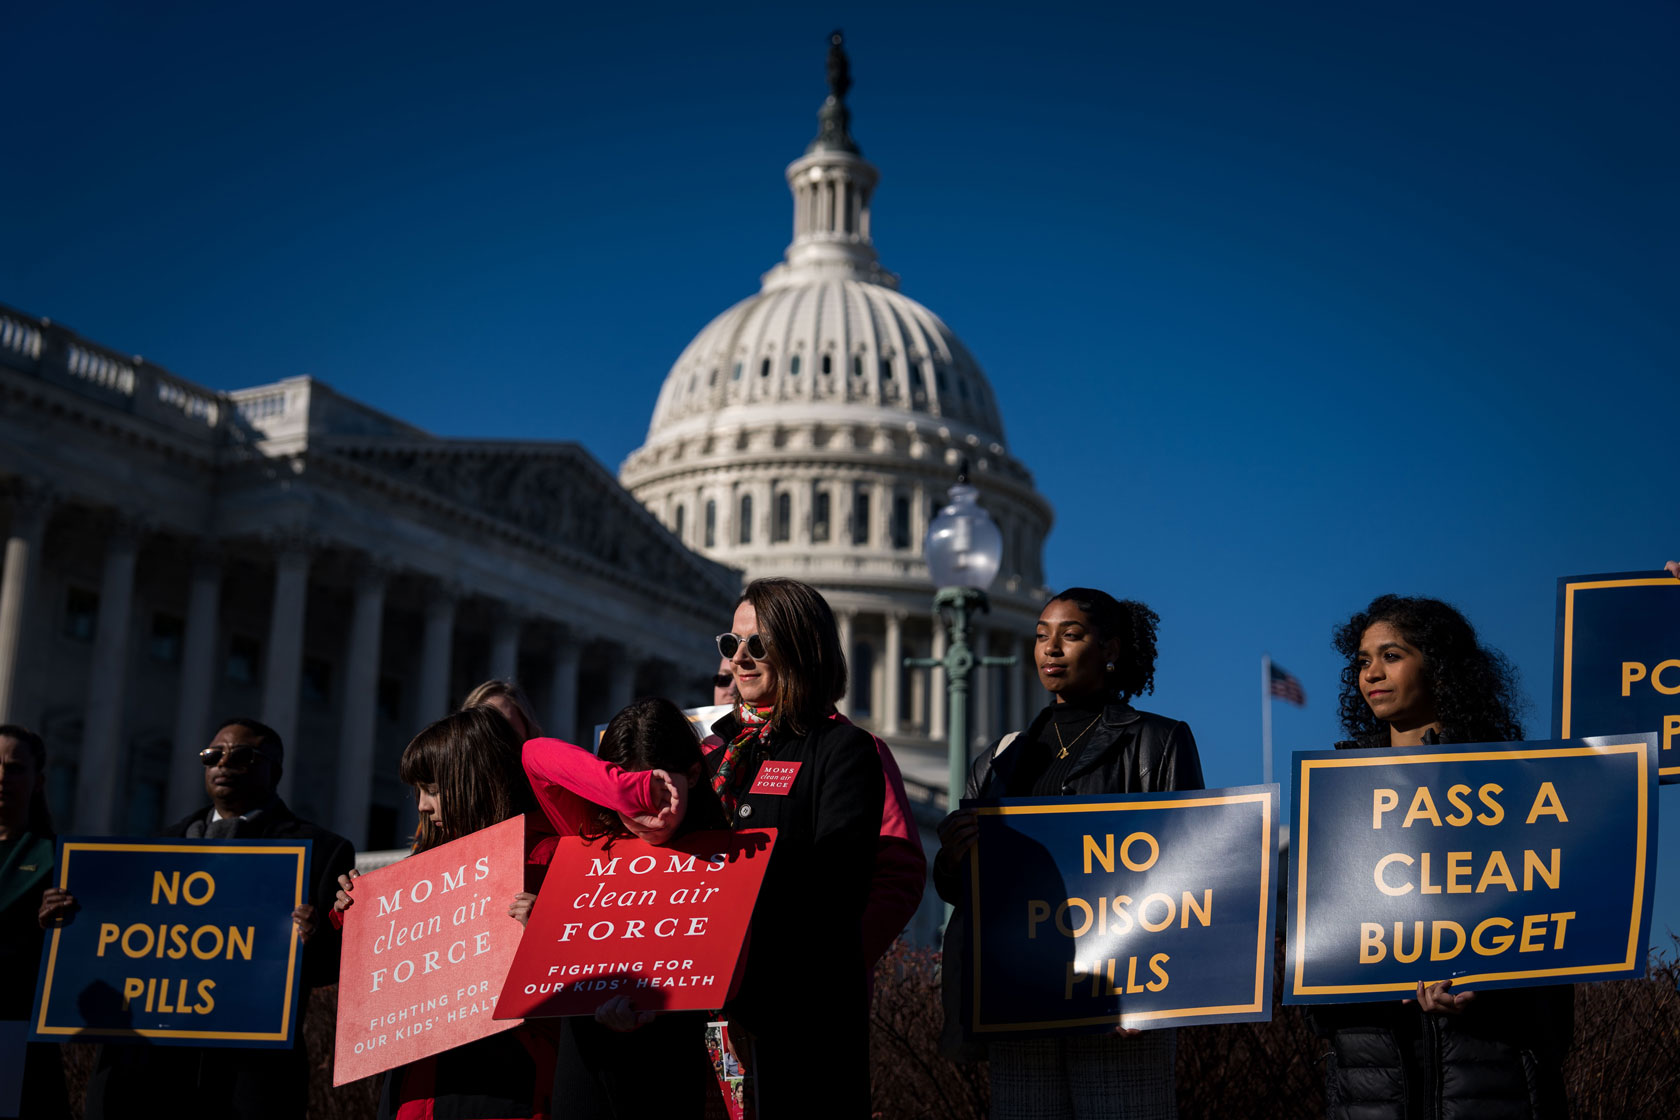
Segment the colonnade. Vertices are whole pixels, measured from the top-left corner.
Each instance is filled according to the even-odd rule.
[[[572,738],[585,732],[581,721],[620,708],[642,689],[672,693],[685,702],[698,700],[699,669],[711,667],[706,649],[668,651],[694,673],[683,676],[669,660],[633,653],[620,642],[361,553],[294,533],[212,542],[185,542],[141,521],[75,506],[74,533],[96,525],[104,540],[96,585],[86,564],[74,579],[43,571],[49,530],[71,503],[55,503],[48,488],[26,482],[14,488],[0,574],[0,722],[36,723],[49,708],[76,704],[65,692],[85,672],[86,686],[73,799],[73,826],[78,832],[107,833],[121,829],[136,724],[171,728],[165,820],[204,803],[203,772],[190,754],[209,742],[227,697],[247,695],[229,682],[225,662],[234,634],[255,628],[225,618],[226,604],[267,605],[256,702],[237,700],[238,708],[275,728],[287,748],[279,794],[291,802],[303,781],[334,784],[331,792],[309,787],[304,798],[332,808],[326,823],[360,845],[366,842],[377,785],[381,677],[400,680],[406,735],[450,711],[470,679],[516,679],[527,668],[538,678],[522,680],[549,732]],[[134,626],[150,610],[182,616],[174,696],[133,694],[145,638]],[[56,613],[71,584],[97,586],[98,605],[88,647],[67,652]],[[326,651],[337,665],[330,703],[304,714],[305,661]],[[140,555],[151,545],[168,549],[167,563],[151,563],[148,582],[170,584],[168,596],[144,595],[137,588]],[[418,631],[415,649],[388,649],[395,611],[403,633]],[[183,603],[176,572],[166,570],[180,554],[190,558]],[[331,595],[332,610],[309,610],[312,593]],[[580,706],[582,676],[589,676],[593,703]],[[337,731],[323,743],[321,711]],[[64,763],[67,743],[48,744]],[[461,626],[463,609],[470,608],[470,634]],[[269,586],[250,585],[253,569]],[[54,546],[54,563],[62,562],[63,544]],[[348,610],[336,616],[347,591]]]

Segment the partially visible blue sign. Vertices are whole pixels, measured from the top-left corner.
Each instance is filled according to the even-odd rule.
[[[991,1038],[1269,1019],[1271,1005],[1278,786],[1270,785],[1215,790],[1114,796],[1097,799],[1034,798],[963,802],[977,812],[980,833],[971,858],[972,965],[965,977],[965,1019],[973,1035]]]
[[[305,900],[311,842],[249,839],[117,841],[67,837],[60,844],[58,885],[73,894],[79,907],[68,924],[52,930],[45,941],[31,1034],[38,1041],[141,1039],[154,1044],[280,1047],[292,1045],[302,947],[290,913]]]
[[[1667,573],[1635,572],[1563,577],[1558,580],[1552,716],[1552,735],[1561,739],[1629,733],[1656,732],[1659,746],[1659,778],[1665,783],[1680,782],[1680,581]]]
[[[1338,1003],[1409,997],[1419,983],[1451,979],[1460,988],[1502,988],[1643,976],[1654,882],[1656,823],[1656,748],[1653,734],[1559,741],[1304,752],[1294,754],[1294,795],[1285,1004]]]

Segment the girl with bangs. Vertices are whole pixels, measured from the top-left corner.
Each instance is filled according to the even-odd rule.
[[[520,745],[504,717],[486,706],[458,711],[428,726],[405,748],[398,767],[401,779],[415,789],[420,817],[412,851],[423,852],[522,814],[527,821],[525,890],[510,900],[509,914],[524,922],[557,842],[539,810],[520,766]],[[549,1029],[529,1020],[522,1025],[390,1071],[382,1082],[378,1115],[383,1120],[431,1120],[435,1117],[470,1117],[479,1120],[547,1120],[556,1048]],[[332,919],[341,928],[343,911],[353,904],[354,871],[341,877]]]

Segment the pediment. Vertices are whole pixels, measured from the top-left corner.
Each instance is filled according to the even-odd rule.
[[[325,446],[318,441],[311,452],[326,452],[388,476],[464,513],[492,520],[563,553],[579,554],[636,579],[709,591],[732,602],[740,587],[740,573],[690,551],[638,502],[585,450],[575,443],[528,444],[490,441],[335,440]]]

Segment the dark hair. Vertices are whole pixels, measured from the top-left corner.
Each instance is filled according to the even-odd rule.
[[[694,725],[673,702],[662,698],[639,698],[620,710],[608,724],[599,746],[598,757],[631,772],[658,769],[685,776],[704,759]],[[702,780],[689,788],[689,807],[678,830],[679,835],[702,829],[727,827],[726,815],[702,768]],[[597,805],[596,822],[581,833],[586,840],[630,836],[616,812]]]
[[[738,603],[751,603],[756,614],[759,633],[764,636],[768,659],[777,676],[772,725],[775,730],[804,735],[830,714],[847,689],[847,667],[832,609],[820,593],[805,583],[785,577],[767,577],[749,582]]]
[[[259,749],[272,763],[278,776],[283,767],[284,755],[284,745],[278,733],[271,727],[253,718],[238,716],[221,720],[215,726],[216,732],[228,726],[237,726],[250,731],[257,736]]]
[[[51,837],[55,834],[47,799],[45,777],[47,766],[45,745],[41,735],[20,725],[10,724],[0,724],[0,738],[10,737],[20,743],[33,760],[38,772],[39,779],[30,801],[25,826],[26,831],[35,835]]]
[[[529,729],[529,738],[543,737],[543,728],[527,695],[518,683],[510,680],[489,679],[476,686],[467,696],[461,706],[462,710],[480,706],[488,706],[488,702],[494,698],[505,697],[519,710]]]
[[[454,713],[430,724],[406,746],[399,764],[399,780],[414,786],[437,784],[445,830],[435,829],[423,816],[417,829],[413,850],[422,851],[538,808],[522,767],[521,748],[507,720],[491,708],[475,707]]]
[[[1072,603],[1085,615],[1089,626],[1104,641],[1114,640],[1120,645],[1113,672],[1107,678],[1109,686],[1124,700],[1152,692],[1157,654],[1156,638],[1159,616],[1145,604],[1131,600],[1118,600],[1107,593],[1094,588],[1072,587],[1054,595],[1044,606],[1060,601]]]
[[[1357,656],[1364,633],[1375,623],[1388,622],[1422,654],[1424,679],[1442,729],[1442,740],[1451,743],[1521,741],[1524,732],[1518,714],[1516,670],[1500,651],[1482,645],[1469,621],[1453,606],[1434,598],[1382,595],[1334,631],[1334,646],[1346,661],[1341,676],[1340,717],[1346,732],[1359,741],[1388,732],[1388,723],[1375,716],[1359,690]]]

